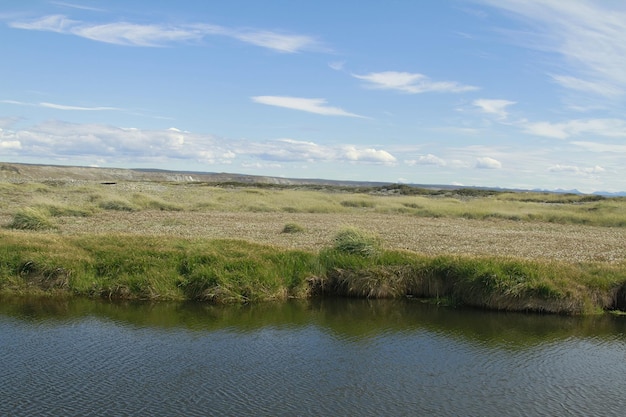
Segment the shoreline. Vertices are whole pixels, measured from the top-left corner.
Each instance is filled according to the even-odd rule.
[[[235,302],[242,303],[330,295],[378,298],[423,297],[489,309],[571,314],[593,314],[612,309],[626,309],[626,199],[583,195],[483,190],[423,189],[402,185],[354,186],[217,183],[124,178],[132,172],[120,170],[111,182],[97,168],[87,170],[91,177],[79,179],[84,170],[22,166],[1,172],[17,181],[0,181],[0,294],[34,294],[156,300],[201,300],[218,303]],[[352,229],[354,241],[338,242],[339,235]],[[52,171],[60,179],[48,178]]]
[[[213,303],[251,303],[294,298],[303,299],[320,296],[338,296],[368,298],[423,298],[448,301],[452,304],[497,310],[579,315],[596,314],[610,310],[626,310],[626,272],[622,266],[589,262],[570,264],[559,261],[538,261],[507,257],[489,257],[450,255],[431,256],[405,251],[380,249],[373,253],[345,250],[335,244],[313,252],[252,243],[244,240],[194,239],[113,234],[72,236],[35,232],[0,231],[0,293],[7,295],[73,296],[130,300],[175,301],[195,300]]]

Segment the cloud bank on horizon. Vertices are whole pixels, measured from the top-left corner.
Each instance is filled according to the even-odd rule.
[[[229,2],[157,4],[143,0],[131,3],[120,1],[58,2],[38,0],[26,7],[15,4],[0,11],[0,34],[0,54],[7,65],[0,66],[0,161],[218,171],[276,176],[551,189],[578,189],[584,191],[626,191],[626,4],[608,1],[512,0],[452,0],[441,2],[358,3],[321,1],[304,4],[236,0]]]

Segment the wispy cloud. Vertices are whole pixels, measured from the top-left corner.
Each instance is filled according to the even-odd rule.
[[[52,1],[51,3],[58,6],[75,9],[82,10],[101,12],[105,11],[104,9],[93,7],[72,3],[57,1]]]
[[[342,71],[344,68],[346,64],[346,62],[344,61],[334,61],[327,64],[332,69],[336,71]]]
[[[23,106],[40,107],[54,109],[58,110],[77,111],[126,111],[125,109],[114,107],[102,106],[90,107],[80,106],[66,105],[62,104],[45,102],[33,103],[24,102],[13,100],[0,100],[0,103],[10,104]]]
[[[556,82],[566,88],[608,97],[626,94],[626,15],[626,5],[622,2],[603,2],[584,0],[573,1],[551,0],[476,0],[518,17],[528,30],[512,34],[516,42],[527,47],[558,54],[567,69],[563,74],[549,74]]]
[[[55,109],[59,110],[82,111],[123,111],[123,109],[114,107],[91,107],[73,106],[44,102],[37,104],[42,107]]]
[[[582,120],[578,119],[559,123],[543,122],[530,122],[524,121],[519,124],[526,133],[541,136],[559,139],[566,139],[573,136],[585,135],[590,136],[598,136],[614,138],[626,138],[626,120],[618,119],[592,119]]]
[[[363,118],[364,116],[349,112],[337,107],[328,106],[326,99],[316,98],[304,98],[285,96],[256,96],[251,97],[252,101],[262,104],[286,108],[308,112],[321,115],[332,116],[342,116]]]
[[[582,167],[570,165],[561,165],[557,164],[557,165],[552,166],[547,169],[551,172],[569,172],[575,174],[581,174],[586,175],[597,174],[602,173],[606,171],[603,167],[597,165],[592,167]]]
[[[377,72],[362,75],[352,74],[352,76],[366,82],[365,87],[375,89],[393,90],[405,93],[414,94],[433,92],[441,92],[458,93],[478,90],[478,87],[468,85],[464,85],[453,81],[434,81],[422,74],[418,73],[414,73],[389,71]]]
[[[626,145],[622,144],[610,144],[594,142],[584,141],[572,141],[571,144],[579,147],[589,152],[608,153],[612,154],[617,157],[621,157],[626,154]]]
[[[318,41],[311,37],[306,35],[287,34],[261,30],[223,30],[221,34],[225,36],[229,36],[243,42],[285,53],[294,53],[307,50],[325,50]]]
[[[482,112],[495,115],[499,118],[503,119],[507,118],[508,114],[506,109],[510,106],[517,103],[516,102],[507,100],[497,99],[479,99],[472,102],[473,105],[479,108]]]
[[[229,28],[217,25],[200,23],[176,25],[156,24],[142,24],[127,22],[93,23],[74,20],[62,15],[49,15],[37,19],[22,21],[14,21],[9,23],[10,27],[18,29],[44,31],[73,35],[100,42],[126,46],[155,47],[166,46],[181,42],[197,42],[208,36],[223,36],[235,39],[246,43],[284,53],[293,53],[312,50],[325,50],[321,43],[311,36],[263,30]]]

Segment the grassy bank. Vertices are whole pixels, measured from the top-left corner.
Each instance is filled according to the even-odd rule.
[[[615,308],[626,309],[626,199],[584,195],[490,191],[469,189],[449,190],[422,189],[401,185],[356,187],[188,182],[120,181],[102,182],[70,179],[20,179],[0,183],[0,293],[35,293],[128,299],[201,300],[218,303],[244,302],[329,295],[382,298],[413,296],[492,309],[584,314]]]
[[[179,238],[125,235],[99,235],[65,236],[46,232],[0,231],[0,292],[7,294],[45,294],[152,300],[204,300],[217,303],[247,302],[328,295],[380,298],[413,296],[447,300],[454,303],[492,309],[573,314],[588,314],[626,306],[626,269],[623,264],[569,263],[494,257],[450,256],[426,256],[411,252],[383,249],[377,237],[354,229],[346,229],[337,233],[333,243],[317,252],[294,250],[237,240]]]

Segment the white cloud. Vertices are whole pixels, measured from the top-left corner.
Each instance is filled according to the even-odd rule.
[[[58,110],[81,111],[125,111],[125,109],[114,107],[102,106],[90,107],[80,106],[66,105],[62,104],[45,102],[33,103],[22,102],[13,100],[0,100],[0,103],[10,104],[24,106],[38,107],[49,108]]]
[[[582,141],[572,141],[571,144],[582,148],[590,152],[606,153],[610,153],[616,155],[626,155],[626,145],[622,144],[607,144],[594,142]]]
[[[561,123],[562,124],[556,124],[548,122],[531,122],[523,124],[523,128],[525,132],[533,135],[553,138],[560,139],[565,139],[569,137],[569,135],[566,131],[566,125]]]
[[[262,143],[246,143],[244,148],[238,149],[238,153],[244,155],[251,155],[267,161],[292,162],[360,162],[380,164],[392,164],[396,162],[396,158],[387,151],[371,148],[362,148],[351,145],[347,145],[327,146],[305,141],[284,138]]]
[[[95,124],[77,124],[55,121],[49,121],[25,129],[14,131],[0,131],[0,141],[19,141],[21,145],[20,155],[27,157],[44,157],[48,159],[75,158],[109,158],[118,161],[156,160],[162,158],[199,160],[204,158],[213,161],[228,158],[227,150],[209,135],[186,135],[182,138],[180,132],[126,128]]]
[[[525,121],[520,124],[525,132],[535,135],[560,139],[566,139],[572,136],[585,135],[591,135],[615,138],[626,138],[626,121],[621,119],[577,119],[559,123],[543,122],[527,122]]]
[[[495,115],[501,119],[505,119],[508,115],[506,108],[511,105],[516,104],[516,102],[507,100],[497,99],[477,99],[472,102],[473,105],[479,108],[482,112]]]
[[[626,15],[626,3],[619,2],[579,0],[575,1],[551,0],[477,0],[506,11],[514,16],[518,16],[523,23],[528,26],[530,30],[518,34],[519,42],[528,47],[557,54],[562,57],[562,63],[566,65],[568,74],[560,74],[552,75],[553,79],[566,88],[578,90],[609,97],[626,93]]]
[[[330,62],[328,65],[330,68],[336,71],[340,71],[343,70],[346,63],[345,61],[333,61],[335,62]]]
[[[263,142],[240,140],[232,140],[226,141],[207,134],[198,134],[174,128],[159,130],[148,130],[133,128],[124,128],[98,124],[78,124],[56,121],[49,121],[25,129],[12,131],[0,128],[0,147],[6,154],[26,158],[44,158],[48,161],[62,160],[87,161],[99,161],[100,166],[111,160],[118,164],[128,164],[149,163],[161,165],[162,161],[211,164],[230,164],[236,161],[248,164],[259,163],[266,167],[279,166],[285,163],[299,163],[320,162],[378,164],[388,165],[396,163],[396,158],[385,150],[351,145],[322,145],[311,142],[286,138]]]
[[[410,166],[421,165],[428,165],[447,166],[446,161],[432,154],[425,155],[421,155],[416,159],[410,160],[406,160],[405,163]]]
[[[80,22],[70,19],[63,15],[51,15],[29,21],[16,21],[9,24],[10,27],[18,29],[30,30],[47,31],[59,33],[71,33],[72,28],[80,24]]]
[[[281,52],[293,53],[305,50],[321,50],[322,48],[317,40],[311,37],[304,35],[284,34],[267,31],[247,31],[227,30],[223,34],[247,43]]]
[[[18,29],[45,31],[73,35],[100,42],[126,46],[157,47],[180,42],[199,41],[208,36],[223,36],[279,52],[292,53],[309,50],[325,50],[320,42],[311,36],[276,32],[264,30],[227,28],[218,25],[204,24],[189,24],[175,25],[153,24],[141,24],[126,22],[98,23],[88,23],[70,19],[63,15],[51,15],[28,21],[12,21],[9,26]]]
[[[240,153],[250,154],[265,160],[288,162],[301,161],[313,162],[314,161],[331,160],[336,158],[336,150],[318,145],[312,142],[299,141],[291,139],[277,139],[277,140],[261,143],[247,144],[246,147],[239,150]]]
[[[360,149],[353,146],[347,146],[343,148],[343,154],[348,160],[353,161],[362,161],[375,163],[392,164],[396,162],[396,158],[392,155],[386,151],[382,150],[378,150],[373,148],[362,148]]]
[[[480,157],[476,159],[476,163],[475,167],[479,169],[500,169],[502,166],[501,162],[495,159],[488,157]]]
[[[74,35],[101,42],[127,46],[157,47],[166,45],[170,43],[200,40],[206,33],[191,28],[157,25],[146,25],[120,22],[97,25],[82,25],[73,27],[69,32]]]
[[[355,78],[366,81],[366,87],[376,89],[394,90],[405,93],[414,94],[430,92],[446,92],[457,93],[477,90],[477,87],[467,85],[463,85],[456,82],[446,81],[433,81],[423,74],[403,72],[387,71],[383,72],[371,73],[363,75],[351,74]]]
[[[328,106],[326,104],[326,100],[318,98],[304,98],[284,96],[255,96],[250,98],[257,103],[297,110],[323,115],[332,116],[338,116],[357,117],[362,118],[363,116],[348,112],[340,108]]]
[[[0,149],[6,149],[4,150],[15,149],[21,149],[21,142],[16,140],[8,141],[0,140]],[[2,132],[0,129],[0,134],[1,136]]]
[[[576,174],[589,175],[595,174],[602,173],[606,171],[603,167],[597,165],[593,167],[588,167],[582,168],[577,166],[567,165],[560,165],[556,164],[558,165],[553,166],[548,169],[551,172],[568,172]]]
[[[608,97],[619,96],[621,93],[620,89],[616,88],[615,86],[608,83],[597,81],[591,81],[571,76],[557,75],[550,75],[560,85],[569,89],[593,93],[599,95]]]
[[[113,107],[90,107],[74,106],[44,102],[37,104],[42,107],[55,109],[60,110],[86,111],[117,111],[124,110],[119,108]]]
[[[52,1],[51,3],[56,5],[58,6],[76,9],[83,10],[99,12],[102,12],[106,10],[98,8],[71,3],[56,1]]]

